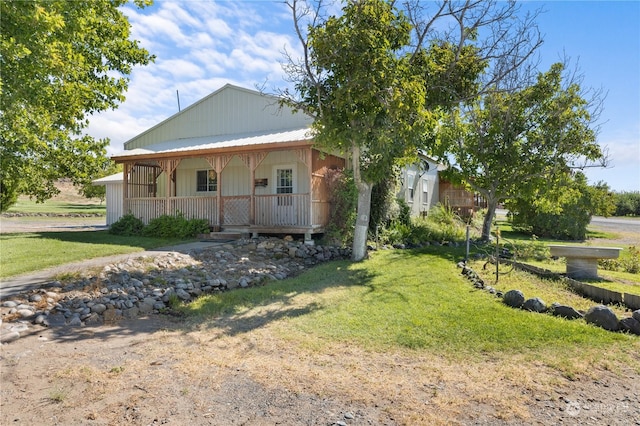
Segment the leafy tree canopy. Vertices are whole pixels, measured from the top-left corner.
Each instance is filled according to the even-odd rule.
[[[572,82],[564,85],[563,74],[564,65],[558,63],[551,66],[549,71],[538,74],[536,82],[519,90],[490,92],[464,108],[460,108],[450,115],[437,134],[438,142],[434,151],[441,159],[451,161],[454,166],[449,169],[449,177],[466,184],[486,198],[489,206],[483,229],[483,237],[488,239],[491,224],[497,203],[503,200],[517,198],[531,199],[530,195],[543,189],[560,188],[567,182],[565,177],[570,170],[580,167],[583,161],[602,160],[603,154],[596,140],[590,101],[586,99],[578,83]],[[539,200],[551,201],[550,196]]]
[[[426,135],[433,134],[444,112],[462,99],[475,95],[480,85],[478,77],[488,62],[479,56],[479,49],[462,38],[455,42],[446,37],[440,37],[432,26],[433,22],[458,16],[462,28],[466,7],[459,9],[445,3],[430,19],[425,20],[419,4],[407,5],[406,11],[397,9],[394,2],[379,0],[346,1],[340,15],[325,16],[322,12],[322,2],[317,2],[317,8],[304,36],[301,28],[302,16],[309,11],[309,3],[293,0],[289,4],[292,9],[295,23],[305,54],[302,64],[291,59],[286,69],[295,84],[297,96],[284,92],[284,102],[314,117],[315,144],[347,154],[351,160],[358,194],[357,216],[353,245],[354,260],[361,260],[365,255],[373,185],[387,178],[395,165],[417,161],[418,149],[423,147]]]
[[[105,160],[107,140],[97,140],[82,133],[88,123],[89,115],[117,106],[123,100],[128,84],[127,76],[135,65],[146,65],[154,58],[135,41],[130,40],[130,23],[119,8],[128,0],[100,0],[78,1],[50,0],[0,1],[0,61],[1,69],[0,92],[1,117],[0,174],[0,209],[5,210],[20,192],[31,195],[42,201],[57,193],[53,183],[59,177],[69,177],[77,184],[88,181]],[[137,0],[139,8],[151,3],[147,0]]]

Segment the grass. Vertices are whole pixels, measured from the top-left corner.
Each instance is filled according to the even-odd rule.
[[[488,293],[475,290],[460,274],[453,261],[462,255],[460,250],[439,247],[414,251],[380,251],[362,263],[334,262],[321,265],[296,278],[250,289],[205,296],[180,309],[197,321],[214,321],[230,334],[242,333],[272,322],[277,323],[282,337],[296,344],[312,348],[329,341],[340,344],[356,344],[369,351],[382,352],[395,349],[414,351],[458,360],[517,355],[561,369],[567,374],[580,373],[583,365],[608,357],[630,365],[640,373],[640,341],[637,337],[605,331],[580,321],[569,321],[548,315],[536,314],[509,308]],[[532,278],[531,287],[552,287],[541,294],[553,301],[549,291],[565,297],[577,297],[565,289],[553,287],[543,281]],[[508,288],[511,276],[503,281]]]
[[[132,253],[148,249],[176,244],[185,240],[161,238],[137,237],[126,237],[113,235],[105,231],[88,231],[84,232],[53,232],[31,233],[0,234],[0,277],[7,277],[39,270],[76,261],[118,254]]]
[[[97,214],[106,215],[106,204],[88,203],[77,203],[66,201],[48,200],[42,203],[38,203],[34,200],[20,198],[13,206],[8,209],[8,213],[47,213],[68,214],[81,213],[90,214]]]

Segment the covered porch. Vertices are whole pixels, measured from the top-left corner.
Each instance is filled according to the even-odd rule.
[[[328,168],[344,168],[344,159],[330,155],[325,155],[312,148],[308,141],[284,145],[280,143],[275,146],[261,146],[261,150],[236,148],[229,150],[212,149],[194,152],[186,151],[167,153],[147,153],[133,152],[114,157],[116,161],[123,164],[123,213],[131,213],[146,223],[159,216],[181,214],[188,218],[207,219],[212,231],[230,231],[256,234],[263,233],[287,233],[304,234],[308,239],[312,234],[323,233],[328,222],[330,207],[325,175]]]

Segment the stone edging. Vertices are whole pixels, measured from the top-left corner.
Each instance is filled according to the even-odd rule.
[[[640,309],[633,312],[630,318],[618,319],[615,313],[608,307],[604,305],[597,305],[585,312],[577,310],[570,306],[562,305],[556,302],[549,307],[538,297],[526,299],[520,290],[510,290],[505,293],[498,291],[494,288],[485,284],[481,277],[463,262],[459,262],[458,267],[462,268],[462,274],[478,289],[484,290],[501,298],[506,305],[512,307],[539,313],[547,313],[568,319],[583,319],[588,323],[596,325],[609,331],[616,331],[627,332],[640,336]],[[550,274],[559,275],[549,271],[529,265],[521,264],[525,266],[524,271],[531,272],[535,269],[542,271],[548,278]]]
[[[640,296],[628,293],[623,293],[609,290],[570,278],[560,273],[555,273],[551,271],[531,265],[506,259],[501,259],[501,262],[509,264],[516,268],[539,276],[544,278],[563,279],[572,291],[595,302],[606,304],[621,304],[632,310],[636,310],[640,309]]]
[[[76,277],[65,284],[55,280],[45,284],[38,289],[14,296],[0,303],[0,343],[8,343],[29,332],[30,327],[36,326],[57,327],[80,327],[113,322],[122,319],[163,312],[171,313],[173,303],[191,300],[203,294],[263,285],[272,280],[280,280],[297,275],[303,270],[325,261],[350,258],[351,249],[326,246],[312,246],[286,239],[261,238],[257,240],[241,240],[209,248],[193,250],[187,254],[171,252],[161,256],[147,257],[140,256],[106,266],[99,272]]]

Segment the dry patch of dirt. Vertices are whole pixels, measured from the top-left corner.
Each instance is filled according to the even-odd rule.
[[[596,424],[623,425],[640,424],[640,383],[637,372],[586,368],[582,376],[569,379],[541,363],[509,355],[462,363],[412,352],[392,351],[383,353],[367,351],[355,345],[318,342],[309,347],[293,336],[283,334],[285,318],[272,320],[283,307],[275,305],[201,324],[191,324],[186,320],[158,315],[94,328],[74,328],[44,329],[1,348],[1,424],[32,424],[143,425],[167,424],[184,425],[417,425],[460,424],[476,425],[565,424],[571,425]],[[309,300],[292,300],[286,309],[303,308]]]

